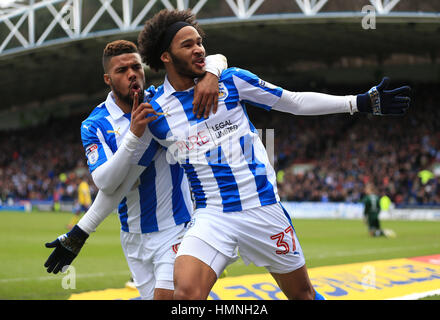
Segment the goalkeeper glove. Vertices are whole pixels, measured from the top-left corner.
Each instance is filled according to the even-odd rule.
[[[71,264],[80,251],[85,242],[89,235],[81,229],[76,225],[67,233],[60,236],[57,239],[50,243],[46,243],[45,246],[48,248],[55,248],[48,258],[44,265],[47,269],[47,272],[57,274],[65,266]]]
[[[409,93],[411,89],[409,86],[405,86],[391,90],[386,90],[389,84],[390,80],[388,77],[384,77],[382,81],[379,85],[372,88],[366,93],[357,95],[357,103],[358,111],[364,113],[368,113],[376,115],[403,115],[409,107],[410,101]]]

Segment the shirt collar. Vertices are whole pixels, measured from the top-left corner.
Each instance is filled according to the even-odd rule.
[[[174,88],[170,83],[167,76],[165,76],[165,79],[163,84],[164,92],[165,95],[168,96],[172,94],[177,91]]]
[[[113,96],[113,91],[109,92],[109,93],[105,102],[106,107],[109,113],[114,120],[116,120],[124,116],[124,112],[122,110],[116,103]]]
[[[164,91],[164,95],[167,96],[171,95],[176,91],[169,81],[167,76],[165,76],[165,79],[163,85]],[[195,88],[193,87],[190,88],[182,92],[189,92]],[[196,77],[194,80],[195,84],[196,84],[198,79]]]

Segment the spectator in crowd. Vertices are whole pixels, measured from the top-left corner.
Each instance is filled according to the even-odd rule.
[[[416,104],[403,119],[375,119],[373,131],[370,120],[355,116],[333,115],[314,117],[285,117],[282,113],[272,112],[270,118],[265,111],[248,108],[255,126],[260,129],[275,128],[275,168],[278,172],[277,177],[279,192],[283,201],[358,202],[363,197],[365,185],[371,182],[387,195],[396,206],[409,205],[440,205],[440,184],[431,167],[440,161],[440,109],[435,106],[440,97],[434,96],[435,88],[415,88],[419,95],[413,100]],[[0,136],[2,151],[0,155],[0,197],[3,203],[18,201],[22,199],[63,201],[73,199],[76,188],[70,184],[72,172],[76,175],[88,174],[78,131],[78,124],[87,116],[82,114],[65,119],[58,119],[43,125],[51,130],[38,127],[6,132]],[[306,168],[294,173],[294,167],[300,164],[307,164]],[[92,198],[96,190],[92,184]]]

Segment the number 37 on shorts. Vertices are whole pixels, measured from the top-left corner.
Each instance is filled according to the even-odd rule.
[[[278,241],[276,243],[277,247],[284,249],[282,250],[276,250],[276,254],[287,254],[290,250],[294,253],[296,249],[295,240],[294,234],[292,226],[290,226],[283,231],[285,232],[281,232],[270,237],[270,239]],[[290,241],[291,245],[290,247],[289,243]]]

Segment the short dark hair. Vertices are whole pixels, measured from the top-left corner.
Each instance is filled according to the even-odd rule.
[[[152,69],[156,71],[164,68],[164,64],[161,60],[161,56],[162,52],[160,52],[161,44],[168,28],[175,23],[181,21],[186,22],[195,28],[202,38],[206,36],[196,20],[195,16],[189,9],[185,10],[173,10],[163,9],[156,14],[150,19],[146,21],[143,29],[138,36],[139,52],[143,61]]]
[[[102,60],[104,71],[107,72],[108,68],[108,63],[112,57],[113,57],[128,53],[139,53],[137,46],[132,42],[131,41],[121,40],[116,40],[107,44],[103,52]]]

